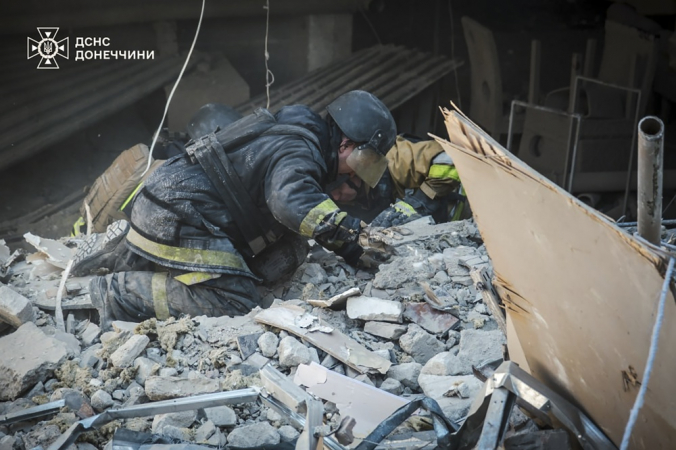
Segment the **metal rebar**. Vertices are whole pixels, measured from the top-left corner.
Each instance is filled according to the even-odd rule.
[[[650,242],[656,245],[660,243],[662,209],[662,193],[664,138],[664,123],[656,116],[646,116],[639,122],[638,131],[638,234]]]

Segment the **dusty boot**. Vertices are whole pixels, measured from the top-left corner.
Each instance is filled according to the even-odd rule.
[[[89,292],[92,304],[96,309],[99,315],[99,326],[103,332],[111,330],[112,322],[116,319],[112,315],[112,309],[108,299],[108,279],[110,277],[96,276],[90,280],[89,287]]]
[[[109,225],[105,233],[97,233],[92,235],[81,243],[73,260],[72,274],[76,276],[84,276],[94,274],[105,274],[113,271],[117,261],[126,251],[126,245],[122,242],[130,228],[129,223],[124,220],[120,220]]]

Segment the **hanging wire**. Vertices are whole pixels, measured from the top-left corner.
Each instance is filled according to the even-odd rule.
[[[269,56],[268,47],[269,25],[269,17],[270,13],[269,0],[266,0],[266,5],[263,7],[266,11],[266,20],[265,43],[265,47],[264,54],[265,58],[266,80],[266,88],[267,102],[266,109],[269,109],[270,105],[270,87],[274,82],[274,76],[273,72],[269,69],[268,64]]]
[[[152,157],[153,151],[167,115],[170,104],[176,89],[186,69],[196,43],[202,23],[206,0],[202,0],[202,7],[195,35],[185,61],[176,81],[167,99],[163,115],[150,147],[149,152],[147,166],[141,176],[145,175],[150,168],[152,161]]]
[[[621,450],[626,450],[628,449],[633,428],[637,420],[639,411],[643,405],[649,381],[652,371],[658,346],[659,336],[664,316],[664,312],[666,300],[674,269],[675,260],[672,256],[669,261],[658,304],[658,309],[651,339],[649,353],[640,388],[631,411],[629,419],[626,426],[621,444]]]
[[[452,0],[449,0],[448,5],[450,20],[451,46],[451,59],[455,61],[455,42],[454,19],[454,15],[452,5]],[[462,105],[461,100],[457,67],[453,69],[456,94],[457,99],[459,108],[462,109]]]

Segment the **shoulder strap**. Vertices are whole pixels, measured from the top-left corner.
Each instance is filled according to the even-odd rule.
[[[215,134],[211,134],[197,140],[194,144],[186,148],[187,153],[200,164],[227,207],[241,233],[254,254],[258,254],[277,239],[272,230],[266,231],[262,226],[268,222],[256,206],[235,170]]]
[[[186,147],[186,151],[193,161],[199,162],[202,167],[232,215],[238,228],[254,254],[257,255],[279,238],[275,233],[272,226],[265,227],[269,222],[256,206],[248,191],[244,186],[229,158],[221,141],[225,141],[228,149],[233,148],[233,142],[243,143],[247,140],[253,140],[256,136],[250,131],[246,136],[234,139],[226,133],[211,134],[197,140],[193,144]],[[313,133],[299,126],[277,124],[259,132],[257,136],[280,135],[297,135],[310,142],[320,148],[319,140]]]

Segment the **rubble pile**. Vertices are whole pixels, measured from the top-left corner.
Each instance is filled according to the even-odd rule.
[[[8,324],[0,341],[0,450],[46,448],[75,422],[110,409],[124,408],[143,403],[253,387],[262,389],[261,369],[268,364],[324,401],[325,423],[337,426],[346,415],[356,416],[342,396],[349,392],[327,394],[311,383],[313,370],[326,370],[342,384],[345,377],[366,386],[372,395],[384,395],[398,406],[421,393],[436,400],[449,420],[461,422],[483,384],[476,374],[486,376],[502,362],[505,337],[492,317],[470,275],[470,270],[492,267],[473,221],[462,221],[443,225],[432,233],[418,233],[415,222],[410,227],[415,232],[396,245],[396,254],[375,273],[355,270],[316,245],[292,279],[279,286],[261,287],[261,294],[273,304],[268,310],[259,308],[242,317],[182,317],[161,321],[151,319],[141,323],[113,322],[113,331],[102,332],[91,319],[95,313],[86,309],[65,309],[67,332],[59,331],[51,311],[43,312],[61,277],[61,270],[34,270],[50,263],[50,257],[29,256],[23,261],[14,263],[14,275],[0,289],[0,320]],[[80,435],[77,449],[103,448],[116,428],[161,435],[172,440],[217,447],[225,445],[248,448],[295,441],[303,428],[261,401],[113,421],[96,431]],[[66,406],[49,416],[2,425],[2,418],[29,408],[67,398]],[[87,299],[85,280],[68,280],[64,304]],[[511,424],[526,430],[535,426],[525,416],[514,413]],[[423,222],[419,229],[432,229]]]

